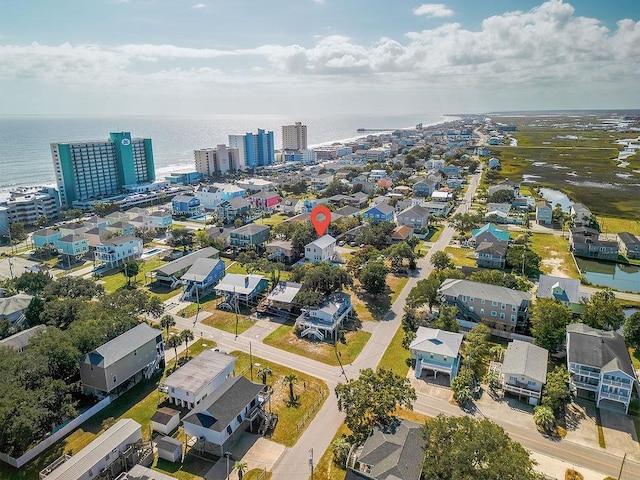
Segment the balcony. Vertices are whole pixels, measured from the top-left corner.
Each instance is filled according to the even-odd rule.
[[[595,379],[599,381],[600,381],[600,373],[592,370],[588,370],[571,364],[569,369],[570,373],[578,375],[583,377],[587,377],[591,379]]]
[[[613,380],[608,378],[604,377],[601,382],[604,385],[616,387],[631,388],[631,383],[629,382],[625,382]]]
[[[503,383],[502,388],[507,391],[521,395],[524,395],[537,398],[541,398],[541,392],[535,390],[531,390],[527,388],[523,388],[518,386],[506,383]]]
[[[615,401],[627,404],[629,401],[629,395],[622,395],[614,393],[609,392],[601,391],[599,395],[600,399],[606,399]]]
[[[584,382],[578,380],[574,378],[574,379],[571,380],[572,384],[577,388],[585,390],[594,391],[594,392],[598,391],[599,387],[599,386],[596,382],[596,384]]]

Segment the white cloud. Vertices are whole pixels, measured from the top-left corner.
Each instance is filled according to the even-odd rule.
[[[444,4],[423,4],[418,7],[414,8],[413,11],[414,15],[419,16],[435,17],[439,18],[450,17],[454,15],[454,11],[449,8]]]
[[[207,5],[203,3],[199,3],[192,5],[192,8],[197,9],[201,9],[206,7]]]

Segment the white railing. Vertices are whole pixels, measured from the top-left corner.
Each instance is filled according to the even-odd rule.
[[[596,391],[599,389],[599,385],[595,384],[592,384],[573,379],[572,382],[577,388],[579,388],[592,391]]]
[[[505,382],[502,386],[503,390],[519,394],[521,394],[537,398],[541,398],[541,393],[537,391],[512,385]]]
[[[600,378],[600,373],[578,367],[570,367],[570,372],[584,377],[594,378],[599,380]]]
[[[600,396],[601,400],[603,398],[621,402],[627,404],[629,400],[629,396],[622,395],[614,393],[602,391],[600,392]]]
[[[627,383],[620,381],[609,379],[605,377],[603,377],[602,382],[602,384],[619,387],[631,388],[631,383],[627,382]]]

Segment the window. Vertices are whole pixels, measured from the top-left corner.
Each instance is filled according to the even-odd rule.
[[[462,301],[465,302],[467,301],[467,296],[465,295],[462,296]]]
[[[114,375],[112,376],[114,384],[116,381],[117,383],[117,377],[118,376]]]
[[[501,312],[500,315],[500,319],[504,320],[505,318],[505,314]]]
[[[498,302],[496,301],[492,301],[492,306],[497,306],[498,304]]]
[[[533,381],[527,381],[527,385],[530,386],[534,386],[535,384],[535,382]]]
[[[469,301],[472,302],[476,301],[475,300],[475,298],[473,297],[469,297]]]
[[[514,306],[513,304],[511,309],[513,312],[517,311],[517,309],[515,305]]]
[[[512,320],[510,321],[516,321],[516,317],[515,315],[511,315],[510,319]]]
[[[446,356],[442,359],[446,362],[447,361],[447,357]]]
[[[134,356],[137,355],[137,349],[134,349]]]
[[[474,308],[473,306],[469,306],[469,310],[470,312],[474,312]]]
[[[233,432],[231,426],[230,425],[226,427],[226,431],[230,436]]]
[[[242,417],[239,415],[237,415],[236,420],[239,422],[237,423],[241,423],[242,421]]]
[[[494,317],[498,316],[497,315],[497,312],[494,310],[491,311],[491,316]]]
[[[501,309],[504,310],[506,309],[506,304],[502,303],[501,305]]]
[[[483,307],[482,309],[481,307],[480,312],[481,315],[485,313],[485,311]]]

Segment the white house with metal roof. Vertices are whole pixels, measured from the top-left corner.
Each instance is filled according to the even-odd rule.
[[[150,280],[168,284],[170,285],[172,289],[180,285],[182,275],[186,273],[190,267],[194,265],[199,258],[218,258],[219,251],[213,247],[206,247],[204,248],[183,256],[171,262],[156,268],[147,274]]]
[[[305,259],[312,263],[316,263],[328,261],[332,261],[336,255],[336,239],[330,235],[327,234],[313,241],[305,246]]]
[[[581,323],[575,323],[567,326],[567,362],[570,375],[570,388],[580,396],[585,396],[594,399],[598,408],[603,408],[627,413],[632,394],[637,378],[623,337],[615,332],[595,329]]]
[[[531,343],[518,340],[514,340],[508,344],[504,357],[501,372],[501,382],[503,391],[525,396],[529,398],[529,404],[536,405],[541,396],[542,387],[546,382],[548,355],[548,351]]]
[[[455,378],[458,372],[461,360],[459,351],[463,339],[463,335],[459,333],[449,332],[443,330],[424,327],[419,327],[416,333],[416,337],[411,343],[409,348],[412,361],[415,365],[415,377],[420,378],[425,370],[432,370],[435,378],[438,372],[448,374],[451,380]]]
[[[91,480],[97,478],[115,478],[123,469],[127,470],[129,466],[133,466],[139,459],[139,450],[142,440],[141,425],[132,419],[125,418],[120,420],[85,447],[70,458],[62,457],[41,472],[39,478],[49,480]]]
[[[126,389],[145,378],[149,378],[158,368],[164,368],[164,345],[161,330],[151,327],[145,323],[142,323],[115,338],[83,356],[80,361],[80,375],[83,389],[85,393],[101,397],[118,390]]]
[[[301,309],[301,313],[296,319],[295,324],[300,330],[300,337],[313,336],[317,339],[322,340],[329,336],[334,342],[337,338],[337,333],[340,326],[353,310],[351,302],[351,296],[343,292],[334,292],[326,298],[322,304],[318,307],[306,307]]]
[[[260,275],[250,274],[226,274],[215,287],[216,294],[229,298],[233,296],[238,298],[238,300],[247,304],[263,292],[265,291],[268,285],[268,280],[264,277]]]
[[[175,371],[162,382],[161,387],[169,397],[169,402],[182,407],[193,408],[197,405],[207,396],[212,393],[234,372],[236,357],[209,349],[204,351]]]

